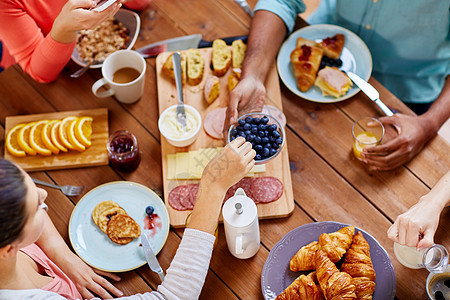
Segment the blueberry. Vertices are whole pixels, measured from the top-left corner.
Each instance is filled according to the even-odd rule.
[[[256,154],[255,156],[255,160],[261,160],[262,158],[263,157],[259,154]]]
[[[282,138],[280,137],[278,138],[276,138],[278,139],[274,142],[280,145],[282,142]]]
[[[256,125],[254,125],[254,128],[252,125],[251,131],[254,135],[255,134],[258,132],[258,129]]]
[[[264,131],[266,129],[266,125],[262,124],[259,124],[258,127],[259,130]]]
[[[263,124],[267,124],[269,120],[270,119],[266,116],[265,116],[261,118],[261,123]]]
[[[264,145],[264,149],[265,148],[271,149],[271,145],[272,144],[268,143]]]
[[[271,148],[270,151],[270,156],[272,156],[277,153],[277,150],[273,148]]]
[[[278,149],[279,148],[279,144],[275,143],[272,143],[272,149]]]
[[[261,139],[261,143],[264,144],[270,143],[268,142],[270,141],[268,137],[264,137]]]
[[[236,136],[231,136],[230,141],[232,141],[236,139]]]
[[[240,125],[244,126],[242,125],[246,124],[245,120],[241,119],[238,120],[239,125]]]
[[[340,58],[336,60],[336,65],[337,67],[341,67],[343,63],[341,59]]]
[[[254,149],[256,152],[260,152],[264,149],[263,148],[262,146],[258,144],[259,145],[255,145]]]
[[[264,132],[266,137],[267,136],[268,137],[269,136],[269,132],[270,131],[266,130]]]
[[[263,148],[262,151],[262,156],[264,157],[268,157],[270,154],[270,150],[267,148]]]
[[[253,122],[253,118],[249,116],[245,118],[245,122],[251,124]]]
[[[251,135],[251,134],[250,130],[246,130],[245,132],[244,130],[245,135],[247,136]]]
[[[251,142],[252,148],[254,148],[256,144],[253,142]]]
[[[259,131],[258,134],[261,138],[265,136],[265,132],[263,131]]]
[[[277,131],[273,131],[272,134],[273,137],[278,138],[280,137],[280,133]]]
[[[270,136],[269,139],[271,143],[274,143],[276,140],[276,138],[272,136]]]
[[[278,126],[275,124],[271,124],[269,127],[269,131],[273,131],[277,130]]]
[[[145,210],[146,214],[148,215],[152,215],[154,211],[154,207],[152,206],[147,206]]]
[[[245,123],[243,126],[244,130],[250,130],[252,128],[251,124]]]
[[[244,132],[241,130],[237,130],[237,132],[236,136],[243,136],[241,134]]]
[[[259,136],[255,136],[255,139],[254,140],[256,144],[260,144],[261,142],[261,137]]]
[[[240,125],[236,127],[237,131],[244,131],[244,130],[243,126]]]
[[[236,136],[237,134],[237,129],[233,128],[230,133],[231,133],[232,136]]]
[[[260,123],[260,119],[256,117],[253,119],[253,124],[259,125],[258,124]]]
[[[246,134],[247,137],[247,141],[251,142],[255,139],[255,135],[251,134],[247,134],[249,135]]]

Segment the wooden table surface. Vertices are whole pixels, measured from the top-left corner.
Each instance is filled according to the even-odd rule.
[[[286,233],[299,226],[318,221],[334,221],[352,224],[372,234],[389,253],[396,273],[398,299],[426,299],[425,283],[428,273],[425,269],[413,270],[400,266],[393,253],[393,243],[387,238],[386,231],[400,213],[404,212],[429,190],[450,167],[449,145],[437,135],[414,160],[392,172],[370,173],[351,155],[351,128],[353,121],[363,116],[381,117],[381,112],[361,93],[346,101],[335,104],[320,104],[303,100],[292,93],[280,82],[282,103],[288,121],[286,129],[295,206],[290,217],[260,221],[261,248],[253,258],[245,260],[234,258],[228,251],[222,224],[219,228],[219,238],[200,299],[262,299],[261,286],[261,274],[264,263],[271,249]],[[147,59],[147,70],[144,96],[136,104],[124,105],[111,98],[96,98],[91,91],[91,85],[102,76],[99,70],[91,70],[81,78],[72,79],[68,76],[79,68],[71,61],[56,81],[49,84],[36,83],[16,65],[0,73],[0,152],[4,153],[5,116],[10,116],[107,107],[109,115],[109,133],[123,128],[132,131],[139,140],[142,160],[137,170],[131,173],[118,173],[108,166],[38,172],[31,174],[36,178],[61,184],[85,185],[87,191],[103,183],[120,180],[127,180],[144,184],[162,196],[163,189],[160,136],[157,125],[158,113],[155,67],[155,59]],[[181,1],[154,0],[146,10],[140,13],[142,24],[136,47],[164,39],[190,34],[201,33],[206,40],[248,33],[251,19],[234,1],[226,0]],[[71,212],[82,196],[66,197],[57,190],[48,189],[49,215],[68,244],[68,224]],[[153,290],[157,287],[160,278],[146,266],[121,274],[123,280],[116,285],[128,295]],[[183,229],[171,229],[166,243],[158,257],[164,271],[168,268],[182,237]],[[443,211],[435,240],[450,249],[450,235],[446,232],[450,225],[450,208]],[[377,88],[384,102],[392,108],[405,113],[411,113],[403,104],[372,78],[370,82]],[[250,6],[254,7],[256,0],[250,0]]]

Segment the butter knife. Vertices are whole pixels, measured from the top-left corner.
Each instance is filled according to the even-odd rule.
[[[174,71],[176,86],[178,97],[178,104],[176,108],[176,110],[177,120],[184,129],[186,128],[186,117],[183,98],[182,82],[181,71],[181,57],[180,52],[175,52],[172,57],[173,63]]]
[[[235,0],[235,2],[239,4],[252,18],[253,16],[253,12],[250,8],[246,0]]]
[[[141,235],[141,241],[143,248],[144,254],[148,263],[149,266],[152,271],[157,273],[163,282],[164,278],[164,273],[153,251],[149,242],[148,237],[144,231]]]
[[[357,75],[351,72],[347,71],[346,73],[353,82],[381,109],[387,116],[392,116],[393,112],[380,100],[379,96],[379,92],[370,84]]]

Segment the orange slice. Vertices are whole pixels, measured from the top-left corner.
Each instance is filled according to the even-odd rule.
[[[32,148],[38,153],[44,156],[49,156],[53,153],[48,149],[46,148],[41,136],[42,136],[42,130],[44,126],[48,123],[48,120],[42,120],[37,122],[31,127],[29,135],[29,143],[31,147]]]
[[[91,146],[92,124],[93,118],[91,117],[83,117],[79,118],[75,125],[74,130],[75,136],[78,141],[86,147],[87,147]]]
[[[30,133],[31,128],[37,123],[35,122],[31,122],[22,127],[19,132],[17,139],[18,143],[23,150],[28,154],[32,155],[36,155],[37,153],[30,145],[29,143]]]
[[[59,138],[64,146],[70,149],[75,150],[75,148],[69,140],[68,137],[68,131],[67,129],[71,121],[76,120],[77,120],[77,117],[73,116],[67,116],[69,117],[64,118],[59,126],[58,130],[58,134]]]
[[[59,120],[53,120],[47,122],[42,129],[41,137],[44,144],[53,154],[59,154],[60,150],[57,146],[53,144],[51,136],[51,132],[52,126]]]
[[[61,122],[62,121],[58,120],[51,126],[51,133],[50,135],[52,143],[60,150],[64,152],[67,152],[68,150],[62,143],[60,139],[59,138],[59,129]]]
[[[80,141],[79,142],[75,136],[75,126],[78,120],[78,118],[76,118],[68,123],[67,130],[67,136],[69,141],[75,150],[76,150],[80,152],[84,151],[86,148]]]
[[[19,124],[15,126],[7,133],[5,144],[6,142],[6,147],[9,153],[14,156],[19,157],[24,157],[26,156],[26,152],[21,148],[18,142],[18,136],[20,129],[24,127],[26,125],[24,124]]]

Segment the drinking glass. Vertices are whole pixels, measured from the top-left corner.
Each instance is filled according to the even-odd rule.
[[[385,131],[384,127],[380,121],[374,118],[370,117],[365,117],[354,122],[352,129],[353,141],[353,152],[355,156],[358,160],[362,160],[361,152],[365,148],[375,146],[380,144],[383,137]]]

